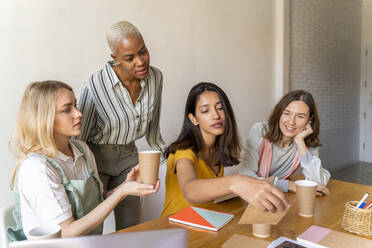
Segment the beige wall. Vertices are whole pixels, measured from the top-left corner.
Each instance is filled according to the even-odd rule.
[[[198,81],[215,81],[225,90],[231,101],[238,121],[241,134],[245,137],[250,127],[255,121],[265,120],[273,104],[273,93],[274,27],[274,0],[255,1],[237,0],[231,1],[197,0],[190,1],[172,0],[93,1],[3,0],[0,6],[0,51],[1,57],[0,64],[1,72],[0,97],[1,109],[0,148],[2,160],[0,178],[0,206],[11,201],[12,197],[9,188],[9,179],[15,161],[8,149],[7,144],[14,127],[17,108],[26,85],[31,81],[53,79],[64,81],[72,85],[78,97],[83,82],[109,59],[109,51],[106,45],[105,32],[108,26],[118,20],[130,20],[141,30],[151,55],[151,62],[164,72],[164,85],[161,124],[162,133],[167,142],[173,141],[180,130],[184,105],[188,90]]]

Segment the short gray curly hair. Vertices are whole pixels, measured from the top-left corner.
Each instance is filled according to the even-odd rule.
[[[132,34],[138,36],[142,38],[142,36],[138,29],[131,23],[126,21],[120,21],[113,24],[108,31],[106,35],[107,41],[110,48],[113,54],[114,53],[115,55],[116,51],[118,42],[122,40],[124,36],[128,34]]]

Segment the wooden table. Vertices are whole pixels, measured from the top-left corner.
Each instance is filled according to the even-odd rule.
[[[345,231],[341,228],[342,217],[345,209],[344,207],[345,203],[351,200],[359,200],[367,191],[372,193],[372,186],[368,186],[335,180],[330,180],[328,187],[332,193],[328,196],[317,197],[315,211],[315,216],[310,218],[305,218],[296,214],[296,196],[292,193],[288,193],[288,198],[291,204],[291,207],[287,214],[277,226],[273,226],[273,231],[271,237],[264,239],[270,241],[282,236],[294,239],[300,234],[313,224],[354,235],[356,235]],[[240,225],[238,222],[246,206],[244,201],[238,198],[214,205],[214,209],[231,213],[235,215],[234,220],[217,232],[209,231],[199,231],[188,229],[189,237],[189,247],[219,247],[231,237],[235,233],[253,237],[251,225]],[[179,225],[169,222],[167,217],[160,218],[118,231],[119,233],[161,229],[181,227]],[[360,236],[371,240],[372,236]]]

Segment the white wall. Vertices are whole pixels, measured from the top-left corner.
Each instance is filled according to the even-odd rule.
[[[180,130],[184,106],[188,90],[198,81],[212,81],[217,83],[225,90],[233,105],[242,137],[245,138],[250,127],[254,122],[266,119],[273,103],[274,20],[274,0],[254,1],[239,0],[229,1],[203,0],[184,1],[178,0],[164,0],[152,1],[148,0],[84,1],[67,0],[63,1],[37,0],[2,0],[0,7],[0,52],[1,56],[0,65],[1,70],[0,99],[1,110],[0,149],[2,158],[0,180],[0,206],[12,200],[9,184],[10,175],[14,165],[14,159],[8,149],[7,144],[14,127],[16,114],[25,86],[31,81],[51,79],[60,80],[72,85],[79,97],[81,86],[90,74],[100,69],[109,57],[109,52],[105,39],[105,32],[108,26],[117,20],[128,20],[134,23],[142,33],[151,55],[151,63],[161,69],[164,75],[164,85],[161,124],[162,133],[167,142],[173,141]]]
[[[360,69],[361,1],[349,0],[318,1],[298,0],[292,0],[290,9],[291,29],[290,51],[291,55],[290,67],[290,78],[291,90],[298,89],[308,90],[313,95],[317,105],[320,121],[320,138],[322,145],[320,149],[320,156],[322,160],[322,165],[327,169],[334,170],[344,166],[359,162],[359,113]]]

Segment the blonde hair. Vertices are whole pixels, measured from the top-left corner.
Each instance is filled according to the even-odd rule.
[[[66,89],[73,92],[72,88],[66,84],[58,81],[45,81],[41,82],[35,82],[28,85],[24,93],[20,107],[17,116],[15,132],[9,144],[10,149],[14,152],[17,158],[17,162],[11,178],[11,188],[13,188],[16,173],[19,166],[27,155],[34,152],[50,157],[55,157],[57,153],[57,148],[53,136],[53,129],[57,94],[59,89]]]
[[[130,22],[124,21],[120,21],[113,24],[108,31],[106,35],[107,41],[110,48],[113,54],[115,54],[117,49],[117,45],[119,41],[121,41],[124,37],[124,36],[128,34],[132,34],[142,38],[142,36],[138,29],[132,24]]]

